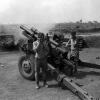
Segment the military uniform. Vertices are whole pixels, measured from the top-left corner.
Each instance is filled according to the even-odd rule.
[[[79,52],[78,48],[77,39],[73,40],[72,38],[71,41],[71,55],[69,56],[74,57],[78,60],[79,58]]]
[[[76,37],[74,40],[71,36],[69,40],[66,45],[66,46],[70,45],[70,50],[68,54],[68,58],[71,59],[69,58],[74,57],[78,59],[79,59],[79,54],[78,45],[78,41]],[[71,35],[76,35],[76,33],[72,32]]]
[[[37,87],[39,87],[39,79],[40,81],[39,76],[40,68],[42,68],[43,76],[43,81],[44,85],[48,84],[46,83],[46,79],[47,65],[47,57],[49,52],[49,48],[46,42],[46,41],[43,40],[42,42],[38,40],[33,43],[33,48],[35,51],[36,52],[35,57],[35,76]]]
[[[75,64],[74,72],[77,72],[78,61],[79,59],[79,55],[78,42],[76,36],[76,32],[72,32],[71,34],[71,38],[70,39],[66,45],[66,47],[69,43],[70,47],[70,51],[68,53],[68,59],[72,60],[76,63]]]

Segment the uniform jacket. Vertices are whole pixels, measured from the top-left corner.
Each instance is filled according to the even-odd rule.
[[[49,52],[49,48],[47,42],[45,41],[43,41],[43,43],[37,40],[38,41],[33,42],[33,50],[35,50],[36,54],[35,53],[35,57],[40,59],[47,58]]]

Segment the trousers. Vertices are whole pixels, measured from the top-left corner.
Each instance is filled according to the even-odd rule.
[[[35,58],[35,77],[36,83],[38,86],[40,79],[39,75],[40,71],[40,67],[42,70],[43,80],[45,84],[46,82],[46,78],[47,80],[46,76],[47,68],[47,59],[46,58],[42,59]]]

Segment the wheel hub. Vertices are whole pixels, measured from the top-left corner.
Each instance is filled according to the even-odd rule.
[[[22,65],[23,69],[23,71],[27,72],[25,73],[30,73],[31,70],[31,66],[29,61],[27,60],[25,61],[24,61]]]

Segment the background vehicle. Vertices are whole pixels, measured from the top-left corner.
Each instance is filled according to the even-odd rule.
[[[13,35],[0,35],[0,47],[3,49],[13,49],[15,45],[15,40]]]

